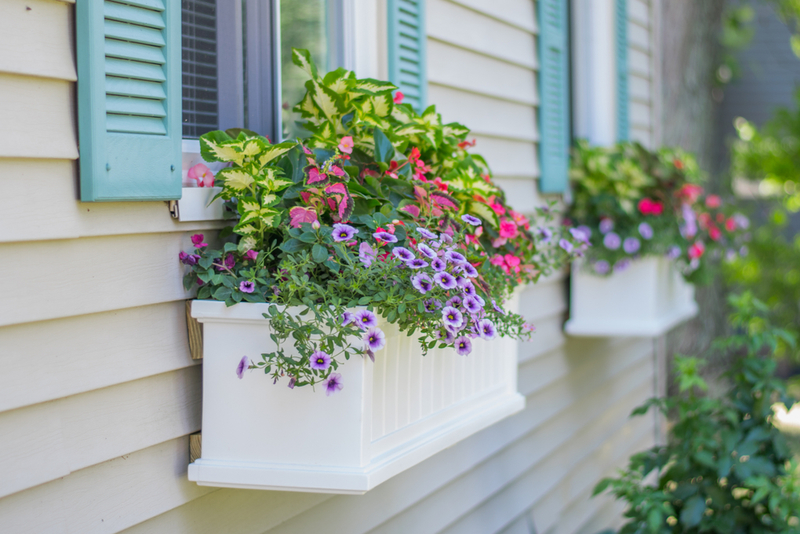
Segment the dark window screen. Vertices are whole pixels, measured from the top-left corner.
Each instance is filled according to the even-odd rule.
[[[216,0],[182,0],[182,85],[183,107],[183,138],[196,138],[205,133],[217,129],[219,121],[218,103],[216,9]]]

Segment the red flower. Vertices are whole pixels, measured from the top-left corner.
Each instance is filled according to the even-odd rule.
[[[400,91],[398,90],[395,94],[393,100],[395,104],[401,104],[404,98],[404,94]]]
[[[648,198],[643,198],[638,204],[638,208],[640,212],[644,215],[655,215],[657,216],[663,214],[664,207],[662,203]]]
[[[676,168],[676,169],[681,170],[684,168],[684,164],[683,163],[680,159],[676,158],[673,161],[673,163]]]
[[[471,141],[466,141],[466,140],[459,143],[458,142],[458,147],[464,149],[468,147],[474,147],[476,144],[476,140],[474,139]]]
[[[691,259],[696,259],[700,258],[703,254],[705,250],[705,246],[700,240],[689,246],[688,254]]]

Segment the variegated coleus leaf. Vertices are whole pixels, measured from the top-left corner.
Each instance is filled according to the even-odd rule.
[[[231,198],[230,194],[236,194],[252,186],[255,182],[254,177],[243,168],[225,168],[218,172],[215,179],[216,184],[223,187],[223,193],[229,196],[222,197],[227,199]]]
[[[486,204],[479,202],[470,202],[468,206],[467,212],[477,216],[487,222],[494,228],[498,228],[499,223],[495,212]]]
[[[341,67],[326,74],[323,79],[323,85],[324,85],[334,92],[340,95],[347,93],[355,80],[354,73]]]
[[[311,92],[306,92],[301,102],[294,107],[294,111],[299,112],[303,118],[307,118],[316,124],[320,119],[320,113],[311,96]]]
[[[361,93],[372,95],[377,95],[385,92],[390,93],[397,89],[395,85],[389,82],[369,78],[357,80],[355,84],[353,85],[351,90]]]
[[[331,120],[335,120],[343,111],[343,107],[340,102],[340,97],[333,91],[327,87],[313,80],[312,81],[312,98],[315,104],[324,116]]]
[[[422,121],[427,124],[433,127],[437,127],[441,125],[441,116],[437,113],[434,105],[432,105],[426,108],[421,117]]]
[[[241,135],[236,139],[232,139],[223,132],[211,132],[211,134],[222,134],[220,135],[214,135],[206,134],[200,138],[201,154],[207,161],[218,162],[232,162],[238,165],[242,165],[251,160],[265,148],[265,143],[260,139],[256,137],[248,137]]]
[[[463,140],[467,136],[470,131],[468,128],[458,123],[450,123],[443,126],[443,134],[447,136],[453,136]]]
[[[313,78],[317,78],[318,76],[317,69],[311,57],[310,53],[307,50],[292,48],[292,59],[293,63],[304,70]]]
[[[386,117],[390,116],[393,106],[394,106],[391,93],[384,93],[369,97],[368,99],[371,104],[374,114],[380,117]]]
[[[264,146],[261,151],[258,157],[258,163],[262,168],[275,159],[295,147],[298,144],[294,142],[285,142],[279,144]]]
[[[408,104],[395,104],[392,109],[391,115],[393,119],[403,124],[405,124],[413,121],[414,117],[413,108]]]

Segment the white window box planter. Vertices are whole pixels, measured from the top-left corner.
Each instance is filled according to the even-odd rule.
[[[509,339],[473,340],[473,352],[464,358],[452,350],[433,350],[423,358],[416,341],[381,320],[387,338],[386,347],[376,353],[375,362],[357,355],[340,367],[344,388],[328,397],[322,387],[288,389],[286,379],[275,386],[263,372],[250,371],[240,380],[234,370],[243,355],[256,360],[272,346],[264,313],[268,305],[243,303],[227,308],[220,302],[195,300],[191,315],[203,324],[203,402],[201,458],[189,465],[189,480],[208,486],[329,493],[361,494],[436,453],[524,408],[524,398],[517,391],[517,342]],[[518,297],[513,298],[509,307],[515,310]]]
[[[585,269],[582,263],[573,263],[571,278],[570,318],[565,325],[565,332],[575,336],[629,336],[654,337],[663,334],[676,325],[696,315],[699,310],[694,300],[694,287],[683,279],[670,259],[650,257],[634,261],[627,270],[605,277],[596,275]]]

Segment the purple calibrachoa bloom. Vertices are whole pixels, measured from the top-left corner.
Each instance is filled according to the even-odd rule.
[[[607,274],[610,270],[610,266],[608,262],[604,260],[599,260],[595,262],[593,267],[595,272],[598,274],[603,275]]]
[[[310,358],[310,368],[317,370],[326,370],[330,365],[331,361],[331,357],[326,352],[322,351],[315,351]]]
[[[488,319],[482,319],[477,323],[477,327],[478,333],[482,338],[487,339],[493,339],[497,336],[497,331],[493,323]]]
[[[376,240],[381,241],[388,243],[395,243],[399,240],[394,235],[388,232],[382,231],[373,233],[373,236]]]
[[[455,344],[456,352],[460,355],[466,356],[471,353],[472,349],[472,343],[470,339],[466,336],[461,336],[455,339]]]
[[[443,245],[448,245],[453,243],[453,240],[451,236],[443,232],[440,236],[439,240],[440,246]]]
[[[255,285],[254,282],[250,281],[242,281],[239,285],[239,289],[244,293],[253,293],[255,289]]]
[[[183,264],[191,266],[196,265],[199,260],[200,260],[200,256],[195,254],[187,254],[183,251],[179,253],[179,259]]]
[[[591,229],[588,227],[583,225],[576,228],[570,228],[569,231],[573,238],[579,241],[584,242],[588,242],[591,235]]]
[[[291,377],[287,385],[290,389],[294,389],[296,383],[296,379],[295,377]]]
[[[457,252],[453,251],[447,251],[444,256],[448,261],[458,264],[466,263],[466,258],[461,254]]]
[[[551,240],[553,235],[552,231],[548,228],[544,227],[538,227],[537,232],[541,239],[542,243],[547,243]]]
[[[203,242],[204,238],[204,234],[195,234],[191,236],[191,240],[194,246],[198,248],[204,247],[208,246],[208,244]]]
[[[639,239],[634,237],[627,237],[623,242],[623,250],[629,254],[633,254],[638,251],[641,247],[641,243]]]
[[[651,239],[654,235],[654,231],[651,225],[646,222],[641,222],[638,227],[638,230],[641,236],[646,240]]]
[[[428,299],[423,302],[423,304],[426,312],[430,313],[434,312],[441,307],[441,302],[435,299]]]
[[[417,258],[411,260],[406,262],[406,264],[409,268],[414,269],[419,269],[428,266],[428,262],[424,260]]]
[[[334,393],[341,390],[343,387],[342,382],[342,378],[340,373],[332,373],[328,379],[325,383],[326,391],[326,396],[329,396]]]
[[[630,267],[631,263],[632,263],[630,259],[626,258],[623,258],[615,263],[613,267],[614,272],[621,272],[625,270]]]
[[[422,243],[417,246],[417,249],[421,254],[430,259],[437,259],[437,253],[431,248],[427,244]]]
[[[375,250],[366,242],[362,242],[359,247],[359,259],[367,268],[371,265],[376,256]]]
[[[257,259],[258,253],[257,251],[251,249],[247,251],[244,255],[245,260],[250,260],[254,261]]]
[[[566,239],[563,238],[559,240],[559,247],[560,247],[568,253],[572,252],[574,248],[573,244],[571,243]]]
[[[681,251],[680,247],[676,245],[671,245],[668,250],[666,254],[668,258],[672,259],[676,259],[681,256]]]
[[[474,285],[471,281],[467,280],[466,283],[462,284],[461,286],[463,291],[465,295],[469,296],[473,296],[477,293],[476,292]]]
[[[355,314],[355,321],[358,326],[363,330],[377,326],[377,319],[376,315],[372,312],[368,310],[361,310]]]
[[[455,278],[457,287],[463,287],[463,286],[468,280],[468,279],[460,275],[456,275]]]
[[[415,258],[414,254],[406,248],[402,247],[397,247],[392,250],[393,255],[397,258],[403,261],[407,261],[414,260]]]
[[[448,300],[446,301],[445,306],[449,306],[454,307],[456,308],[461,306],[462,304],[462,298],[458,296],[453,296]]]
[[[374,352],[381,349],[385,346],[386,338],[384,333],[381,329],[373,327],[368,330],[364,335],[363,339],[367,350]]]
[[[353,313],[346,311],[342,313],[342,325],[345,326],[355,321],[355,317]]]
[[[470,278],[474,278],[478,276],[478,272],[476,268],[472,265],[468,263],[463,263],[460,267],[461,272],[466,276]]]
[[[412,283],[413,287],[417,289],[421,294],[425,294],[433,288],[433,282],[431,277],[424,273],[420,273],[412,277]]]
[[[228,253],[223,260],[223,265],[216,265],[215,268],[218,271],[222,271],[227,268],[229,270],[233,269],[235,265],[235,259],[232,253]]]
[[[244,356],[239,362],[237,366],[236,373],[239,379],[242,379],[246,370],[251,366],[250,361],[248,357]]]
[[[603,243],[606,248],[610,250],[618,250],[621,244],[621,239],[619,235],[613,232],[608,232],[603,239]]]
[[[443,272],[446,268],[446,261],[440,258],[435,258],[437,259],[432,260],[431,264],[430,264],[433,270],[439,272]]]
[[[498,313],[502,315],[506,315],[506,311],[501,307],[500,307],[494,299],[492,299],[492,306],[494,310]]]
[[[605,234],[611,231],[614,227],[614,223],[612,219],[608,218],[602,218],[599,224],[599,229],[600,233]]]
[[[478,218],[468,214],[464,214],[461,218],[464,222],[473,226],[479,226],[482,224],[480,219],[478,219]]]
[[[484,307],[485,305],[485,300],[477,294],[471,296],[476,299],[481,307]]]
[[[455,288],[457,285],[455,278],[450,274],[446,272],[439,272],[434,275],[434,279],[437,284],[442,288],[447,290]]]
[[[333,240],[337,242],[350,241],[359,231],[353,227],[349,225],[340,223],[333,224],[333,229],[332,236]]]
[[[482,310],[482,306],[481,306],[476,298],[472,296],[467,296],[463,301],[463,305],[466,310],[472,314],[478,313]]]
[[[436,234],[422,227],[417,227],[416,231],[424,237],[424,238],[433,240],[437,238]]]
[[[455,328],[459,328],[463,325],[464,321],[463,315],[460,311],[455,308],[451,306],[446,306],[442,311],[442,316],[445,326],[449,326]]]

